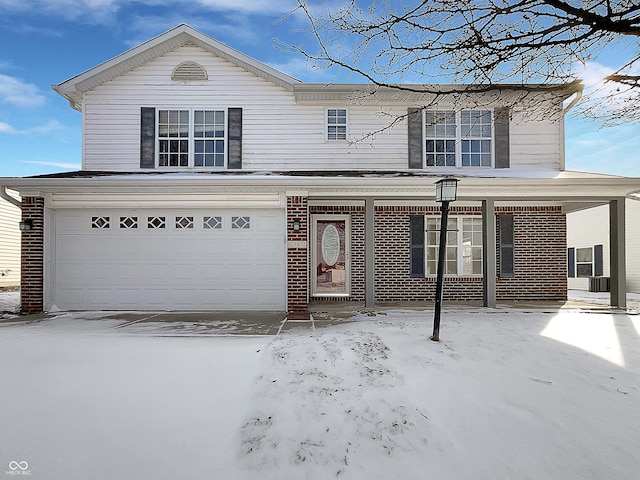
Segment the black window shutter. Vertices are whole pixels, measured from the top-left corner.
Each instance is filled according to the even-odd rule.
[[[227,134],[228,142],[228,169],[242,169],[242,108],[228,108],[228,130]]]
[[[512,214],[500,214],[498,217],[499,224],[500,262],[500,277],[514,277],[514,223]]]
[[[594,245],[594,276],[603,276],[603,245]]]
[[[424,277],[425,273],[424,264],[424,254],[425,250],[424,248],[425,238],[424,215],[410,215],[410,277]]]
[[[146,169],[155,168],[155,145],[156,141],[155,134],[155,124],[156,120],[155,115],[155,108],[151,107],[141,107],[140,123],[141,127],[140,134],[140,168]]]
[[[408,129],[408,168],[415,169],[419,169],[423,168],[423,144],[424,144],[422,124],[422,118],[421,109],[415,108],[409,108],[407,117]]]
[[[495,168],[510,168],[510,153],[509,130],[510,113],[508,106],[494,109],[495,141]]]
[[[567,268],[569,278],[575,278],[575,248],[571,247],[572,248],[568,248],[568,253],[567,257],[568,261],[568,270]]]

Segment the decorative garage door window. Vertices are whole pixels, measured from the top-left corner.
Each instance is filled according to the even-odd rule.
[[[189,217],[183,216],[179,216],[175,218],[175,228],[178,229],[192,229],[194,226],[194,217],[190,216]]]
[[[223,224],[222,221],[222,217],[220,216],[205,216],[203,220],[203,228],[206,229],[222,229]]]
[[[250,227],[250,217],[244,216],[240,217],[236,216],[233,216],[231,220],[232,225],[232,229],[249,229]]]
[[[319,296],[333,296],[348,295],[349,269],[349,219],[344,217],[330,218],[318,216],[314,218],[315,241],[313,253],[315,268],[313,287],[313,294]]]
[[[123,229],[137,229],[138,227],[138,218],[135,216],[121,216],[120,219],[120,228]]]
[[[147,228],[150,229],[165,229],[166,225],[166,218],[162,216],[150,216],[147,220]]]
[[[136,215],[119,215],[112,213],[108,215],[89,215],[87,219],[87,226],[92,230],[109,230],[113,229],[126,230],[173,230],[252,230],[252,216],[226,215],[202,215],[198,216],[190,215],[163,215],[161,211],[159,215],[148,215],[140,218]]]
[[[94,217],[96,216],[92,217],[92,222],[91,227],[94,229],[106,229],[110,228],[110,217],[106,216],[104,216]]]

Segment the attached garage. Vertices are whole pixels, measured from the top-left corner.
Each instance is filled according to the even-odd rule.
[[[51,292],[53,306],[67,310],[286,310],[286,265],[285,210],[281,209],[140,209],[111,210],[102,208],[88,209],[58,209],[54,211],[55,253],[54,270],[51,274],[54,282]]]

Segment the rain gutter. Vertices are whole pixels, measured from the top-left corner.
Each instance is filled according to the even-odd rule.
[[[0,197],[4,199],[10,203],[16,206],[21,209],[22,209],[22,202],[13,197],[7,193],[6,188],[5,186],[0,186]]]

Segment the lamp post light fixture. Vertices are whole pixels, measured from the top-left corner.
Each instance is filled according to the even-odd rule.
[[[435,298],[433,335],[429,338],[433,341],[439,341],[440,320],[442,297],[444,268],[444,264],[446,251],[446,243],[449,203],[456,200],[458,179],[452,178],[445,178],[436,182],[436,190],[435,201],[441,204],[441,209],[442,215],[441,219],[440,232],[438,261],[437,268],[437,277]]]

